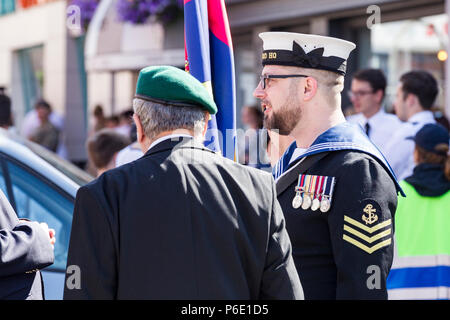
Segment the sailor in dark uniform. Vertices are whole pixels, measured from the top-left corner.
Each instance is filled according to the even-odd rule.
[[[296,141],[290,146],[274,168],[273,172],[277,182],[277,195],[285,216],[288,232],[292,241],[294,261],[302,283],[306,299],[387,299],[386,280],[393,260],[393,249],[394,215],[397,203],[397,193],[402,192],[388,163],[376,147],[372,144],[359,126],[346,122],[341,109],[340,94],[343,88],[347,57],[355,47],[353,43],[336,38],[280,32],[260,33],[263,43],[262,62],[264,66],[259,84],[254,93],[260,101],[265,114],[264,123],[269,130],[279,130],[280,134],[293,136]]]

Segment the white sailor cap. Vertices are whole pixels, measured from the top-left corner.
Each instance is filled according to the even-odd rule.
[[[326,70],[345,75],[346,69],[346,62],[350,53],[356,46],[354,43],[337,38],[306,34],[283,32],[264,32],[259,35],[263,42],[262,65],[276,65],[293,66]]]

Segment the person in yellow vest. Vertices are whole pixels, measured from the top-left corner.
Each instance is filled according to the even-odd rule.
[[[389,299],[450,299],[450,173],[449,132],[443,126],[436,124],[427,124],[412,138],[415,142],[414,158],[416,165],[411,176],[399,183],[406,194],[406,198],[399,197],[397,211],[395,215],[395,242],[396,248],[392,267],[387,282]]]

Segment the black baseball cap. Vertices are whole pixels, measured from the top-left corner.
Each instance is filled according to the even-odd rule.
[[[422,148],[428,151],[435,153],[445,155],[437,150],[436,151],[436,146],[440,144],[444,144],[449,145],[449,140],[450,138],[448,130],[443,126],[439,124],[426,124],[418,131],[414,137],[409,137],[408,139],[414,140],[417,145]]]

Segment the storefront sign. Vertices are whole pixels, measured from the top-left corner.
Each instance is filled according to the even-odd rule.
[[[44,4],[56,1],[57,0],[20,0],[18,1],[21,8],[25,9],[43,4]]]

